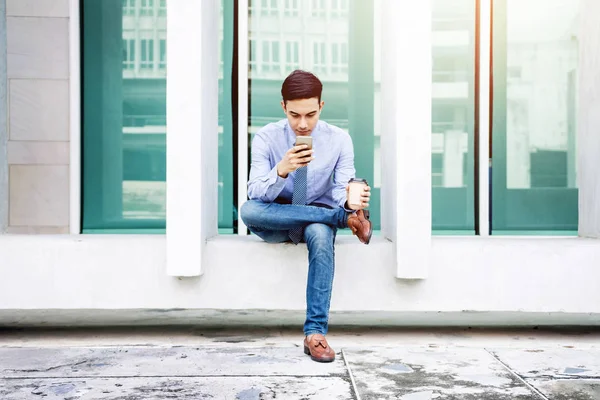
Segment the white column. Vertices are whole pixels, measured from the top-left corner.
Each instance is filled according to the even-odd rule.
[[[431,57],[432,40],[431,29],[431,0],[413,1],[382,0],[382,68],[381,85],[382,107],[382,133],[381,142],[383,177],[381,192],[382,212],[382,230],[385,237],[395,243],[397,267],[396,277],[406,279],[422,279],[427,277],[431,248],[431,99],[432,80],[431,75],[432,64]]]
[[[70,0],[69,19],[69,61],[70,79],[69,83],[70,121],[70,183],[70,219],[69,221],[71,234],[79,234],[81,223],[81,171],[82,167],[81,162],[81,97],[80,92],[81,88],[80,75],[80,19],[79,0]]]
[[[600,165],[599,161],[600,155],[600,81],[598,73],[600,69],[600,26],[596,17],[600,14],[600,3],[596,0],[584,0],[581,4],[581,19],[579,55],[579,102],[577,138],[578,148],[579,217],[579,235],[585,237],[600,238]]]
[[[173,276],[197,276],[202,274],[202,262],[207,240],[217,234],[218,191],[217,186],[218,152],[218,38],[219,2],[215,0],[179,0],[167,2],[167,189],[167,221],[166,225],[167,257],[167,274]]]

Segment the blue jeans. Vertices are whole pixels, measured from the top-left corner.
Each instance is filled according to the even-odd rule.
[[[242,219],[250,231],[269,243],[280,243],[290,241],[288,231],[293,228],[304,227],[303,240],[307,245],[309,265],[306,294],[306,318],[304,326],[304,335],[316,333],[326,334],[328,330],[328,321],[335,265],[334,256],[334,246],[337,229],[347,227],[348,213],[342,208],[333,209],[321,207],[271,203],[265,203],[255,200],[248,200],[242,207],[240,213]]]

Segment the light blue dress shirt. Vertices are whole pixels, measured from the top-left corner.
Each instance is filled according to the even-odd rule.
[[[355,177],[354,156],[352,140],[348,133],[323,121],[319,121],[312,133],[314,154],[315,159],[308,164],[307,177],[307,204],[320,203],[334,208],[344,206],[346,199],[346,187],[350,179]],[[266,202],[272,202],[279,197],[291,202],[292,198],[295,172],[290,173],[287,178],[281,178],[277,173],[276,165],[290,148],[294,146],[296,135],[289,126],[287,118],[276,123],[269,124],[258,131],[252,141],[251,154],[251,166],[248,187],[248,194],[250,199]]]

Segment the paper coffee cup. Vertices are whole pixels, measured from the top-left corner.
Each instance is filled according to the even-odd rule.
[[[368,185],[367,180],[358,178],[354,178],[349,181],[349,191],[348,202],[350,206],[361,207],[362,205],[361,197],[364,187]]]

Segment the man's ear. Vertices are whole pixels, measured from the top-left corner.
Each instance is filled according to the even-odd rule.
[[[319,106],[319,113],[321,113],[323,109],[325,103],[323,102],[325,101],[321,101],[320,105]]]
[[[286,105],[284,100],[281,101],[281,106],[284,112],[284,113],[288,114],[287,113]]]

